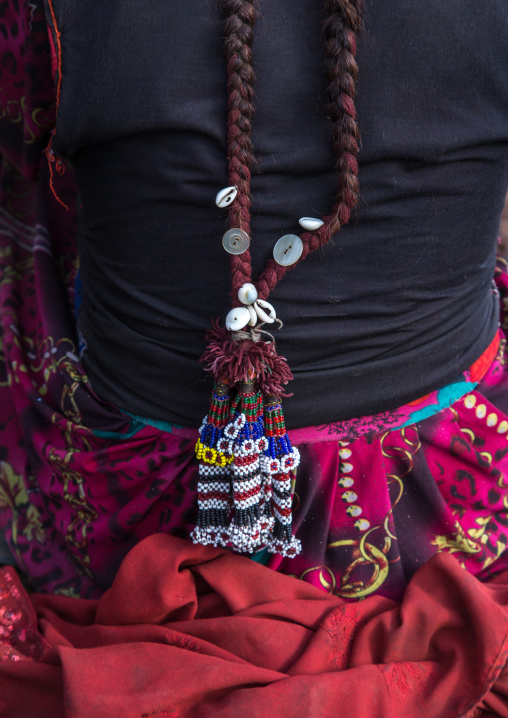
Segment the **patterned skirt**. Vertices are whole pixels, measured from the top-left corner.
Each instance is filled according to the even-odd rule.
[[[197,432],[128,415],[95,395],[78,357],[73,309],[76,266],[75,227],[67,212],[52,227],[33,217],[20,218],[0,209],[0,307],[2,342],[0,365],[0,527],[22,572],[37,591],[98,598],[111,584],[124,557],[139,540],[159,531],[187,539],[195,523],[197,475],[194,447]],[[290,560],[259,552],[253,557],[275,570],[295,576],[336,595],[352,600],[375,594],[400,599],[413,573],[436,552],[451,552],[464,568],[483,579],[508,567],[508,373],[502,329],[480,359],[455,382],[392,412],[289,432],[302,457],[294,482],[294,528],[303,545],[302,555]],[[499,265],[496,278],[503,302],[508,286],[504,265]],[[52,198],[54,214],[61,210]]]

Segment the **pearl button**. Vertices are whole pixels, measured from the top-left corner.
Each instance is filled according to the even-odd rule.
[[[273,250],[273,257],[278,264],[284,266],[289,266],[295,263],[301,256],[303,249],[303,244],[300,238],[296,235],[292,234],[288,234],[281,237],[276,243]]]
[[[230,254],[237,255],[241,254],[248,249],[250,242],[249,236],[247,234],[244,230],[234,228],[229,230],[224,234],[222,242],[225,250]]]
[[[219,208],[223,208],[229,206],[233,202],[237,195],[237,189],[234,185],[223,189],[218,192],[215,199],[216,204]]]

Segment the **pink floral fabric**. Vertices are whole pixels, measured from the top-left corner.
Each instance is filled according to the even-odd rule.
[[[10,4],[0,12],[0,21],[6,32],[6,54],[0,71],[1,89],[17,103],[0,117],[0,150],[3,154],[0,182],[0,525],[20,568],[36,591],[97,598],[111,585],[122,559],[140,539],[160,531],[187,539],[196,519],[197,466],[194,456],[195,430],[153,426],[97,398],[79,361],[73,308],[76,270],[76,198],[70,170],[53,172],[56,197],[50,189],[45,152],[54,120],[54,98],[51,81],[50,54],[43,14],[35,3]],[[508,380],[504,339],[487,354],[456,382],[393,412],[290,433],[302,454],[294,489],[294,527],[305,548],[295,560],[256,555],[273,569],[290,574],[346,599],[356,600],[375,593],[399,599],[414,571],[436,553],[447,552],[481,579],[506,567],[508,532]],[[499,266],[497,280],[504,303],[508,285],[504,266]]]

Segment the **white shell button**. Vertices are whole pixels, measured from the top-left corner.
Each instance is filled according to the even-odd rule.
[[[223,208],[229,206],[233,202],[237,195],[237,189],[234,185],[223,189],[218,192],[215,199],[216,204],[219,208]]]
[[[232,309],[227,315],[225,320],[225,324],[227,329],[232,331],[236,331],[240,330],[246,326],[249,322],[250,318],[250,313],[246,307],[242,306],[237,308]]]
[[[238,298],[242,304],[247,305],[252,304],[257,298],[257,291],[254,285],[250,283],[246,283],[239,289],[238,294]]]
[[[309,231],[313,231],[318,229],[324,225],[324,222],[320,219],[308,217],[304,217],[299,219],[299,223],[301,227]]]
[[[303,249],[303,244],[300,238],[296,235],[292,234],[288,234],[281,237],[276,243],[273,250],[273,257],[278,264],[284,266],[289,266],[295,263],[301,256]]]
[[[222,242],[225,250],[230,254],[237,255],[241,254],[248,249],[250,242],[249,236],[247,234],[244,230],[234,228],[229,230],[224,234]]]

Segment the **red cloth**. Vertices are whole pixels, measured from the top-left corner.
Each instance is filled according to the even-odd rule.
[[[401,604],[378,596],[348,604],[309,585],[222,550],[202,547],[158,533],[138,544],[126,557],[111,589],[99,601],[25,594],[12,568],[0,571],[0,716],[60,718],[212,718],[256,718],[260,716],[377,718],[382,717],[454,718],[481,715],[508,716],[508,678],[505,667],[508,656],[508,573],[486,586],[461,568],[452,555],[437,554],[412,579]]]

